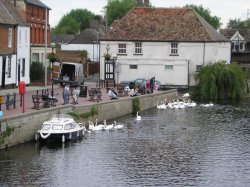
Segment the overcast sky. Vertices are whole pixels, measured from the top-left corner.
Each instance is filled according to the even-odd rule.
[[[202,5],[206,9],[210,10],[212,16],[216,16],[220,18],[224,28],[230,19],[240,18],[242,20],[247,20],[247,9],[250,13],[250,0],[175,0],[171,1],[167,0],[150,0],[151,4],[156,7],[181,7],[187,4]],[[40,0],[45,4],[52,9],[50,12],[50,25],[53,27],[58,24],[59,21],[62,16],[68,13],[73,9],[81,8],[82,9],[86,9],[94,13],[103,15],[103,7],[107,4],[107,0]],[[250,18],[250,14],[249,14],[248,18]]]

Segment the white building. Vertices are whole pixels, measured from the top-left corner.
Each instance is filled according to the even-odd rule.
[[[105,75],[104,54],[108,52],[113,57],[117,57],[115,68],[115,76],[116,82],[125,81],[131,81],[137,78],[144,78],[149,79],[154,76],[163,84],[172,85],[182,87],[187,87],[195,84],[194,74],[202,67],[210,62],[215,62],[223,60],[230,64],[230,42],[209,25],[204,19],[191,9],[183,8],[134,8],[122,19],[113,23],[112,28],[107,34],[105,39],[100,39],[100,54],[101,58],[100,65],[100,76],[103,80]]]
[[[30,67],[30,28],[25,22],[20,15],[16,9],[11,3],[10,1],[1,1],[0,6],[1,15],[0,16],[0,72],[2,72],[0,78],[0,83],[1,89],[12,88],[16,87],[20,81],[25,81],[26,85],[30,83],[29,73]]]

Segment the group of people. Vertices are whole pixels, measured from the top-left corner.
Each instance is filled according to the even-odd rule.
[[[147,81],[145,86],[147,87],[145,88],[146,90],[145,92],[148,94],[153,93],[153,92],[155,85],[155,77],[153,77],[148,81]],[[132,88],[129,93],[129,94],[131,97],[136,96],[138,95],[138,91],[134,88]]]
[[[63,105],[65,105],[69,103],[69,96],[71,91],[70,90],[70,84],[66,84],[63,89],[63,98],[64,102]],[[73,103],[74,104],[78,104],[78,95],[80,94],[80,90],[74,89],[73,91],[72,89]]]

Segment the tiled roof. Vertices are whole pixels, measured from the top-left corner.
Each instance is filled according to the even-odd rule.
[[[51,37],[51,42],[58,44],[60,43],[61,44],[68,43],[74,39],[75,35],[70,35],[62,34],[56,35],[52,34]]]
[[[241,28],[239,29],[224,29],[220,30],[220,33],[226,37],[227,39],[231,39],[232,36],[238,31],[239,31],[239,34],[244,37],[244,39],[248,42],[250,42],[250,29],[245,28]]]
[[[25,0],[25,2],[31,5],[43,8],[47,8],[47,9],[51,10],[49,7],[40,1],[38,0]]]
[[[120,20],[113,22],[111,30],[107,34],[104,40],[144,41],[171,41],[194,42],[201,42],[205,41],[209,42],[220,41],[228,41],[225,37],[221,35],[214,29],[200,16],[193,10],[188,8],[137,8],[139,7],[133,9],[124,17]]]
[[[17,25],[25,25],[25,22],[20,15],[17,10],[9,0],[0,0],[0,24],[4,24]]]
[[[93,44],[94,41],[97,42],[97,31],[94,29],[86,28],[88,29],[86,29],[79,34],[76,35],[74,39],[69,43],[73,44]]]

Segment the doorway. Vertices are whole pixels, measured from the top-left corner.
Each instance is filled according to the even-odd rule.
[[[4,57],[1,59],[3,59],[2,64],[2,77],[1,88],[4,89],[5,87],[5,82],[6,68],[6,56],[2,56]]]

